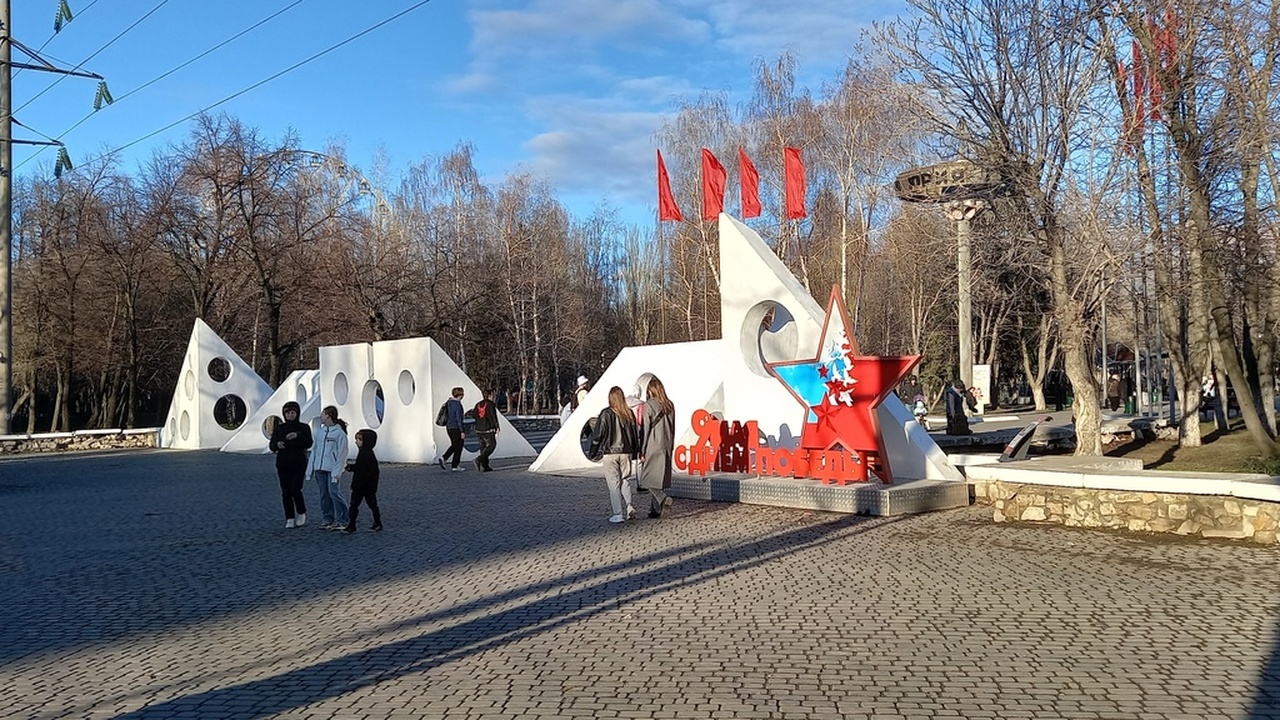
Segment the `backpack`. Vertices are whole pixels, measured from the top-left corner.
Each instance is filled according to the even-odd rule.
[[[442,404],[435,419],[435,425],[443,427],[447,426],[448,420],[447,400],[446,403]]]

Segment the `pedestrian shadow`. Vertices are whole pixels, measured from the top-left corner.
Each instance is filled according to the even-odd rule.
[[[446,627],[277,674],[167,700],[116,716],[121,720],[197,716],[204,710],[237,708],[237,717],[258,718],[295,710],[402,677],[425,672],[515,642],[534,637],[661,594],[673,589],[712,581],[750,567],[786,559],[789,555],[845,538],[869,532],[905,518],[884,519],[844,515],[821,523],[780,531],[751,542],[749,552],[734,558],[734,548],[711,542],[693,544],[549,580],[399,622],[344,638],[346,642],[358,642],[360,638],[456,620],[480,611],[486,614]],[[553,591],[584,582],[588,585],[510,606],[524,597]],[[280,658],[274,658],[235,670],[240,677]],[[119,705],[120,697],[93,703],[98,707]],[[627,575],[612,577],[630,567]]]
[[[1248,720],[1272,720],[1280,717],[1280,627],[1273,628],[1273,637],[1271,651],[1257,679],[1254,683],[1255,691],[1253,703],[1247,716]]]

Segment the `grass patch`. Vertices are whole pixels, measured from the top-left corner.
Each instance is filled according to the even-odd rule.
[[[1280,458],[1263,458],[1239,419],[1232,421],[1229,432],[1220,432],[1212,422],[1201,423],[1202,445],[1198,447],[1179,447],[1176,441],[1156,440],[1140,440],[1108,447],[1103,451],[1106,456],[1142,459],[1144,468],[1177,471],[1232,472],[1260,473],[1275,476],[1280,475]]]

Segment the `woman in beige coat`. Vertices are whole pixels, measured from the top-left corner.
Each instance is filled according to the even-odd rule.
[[[671,499],[664,491],[671,486],[673,461],[675,412],[673,404],[669,398],[661,381],[655,375],[648,383],[646,397],[642,412],[641,441],[641,458],[638,482],[639,489],[648,491],[650,496],[650,509],[648,514],[649,518],[658,518],[671,503]]]

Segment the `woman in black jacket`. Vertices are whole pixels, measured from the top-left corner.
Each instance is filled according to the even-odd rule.
[[[276,462],[287,528],[302,527],[306,522],[306,508],[302,490],[308,463],[308,451],[313,443],[310,425],[299,421],[300,407],[297,402],[289,401],[282,406],[283,422],[277,423],[269,442],[269,448],[276,456]]]
[[[635,479],[631,474],[632,462],[639,454],[639,429],[634,415],[627,405],[624,393],[620,387],[614,386],[609,391],[609,405],[598,416],[590,447],[590,456],[601,460],[613,514],[608,518],[610,523],[620,523],[633,518],[632,497],[635,491]]]

